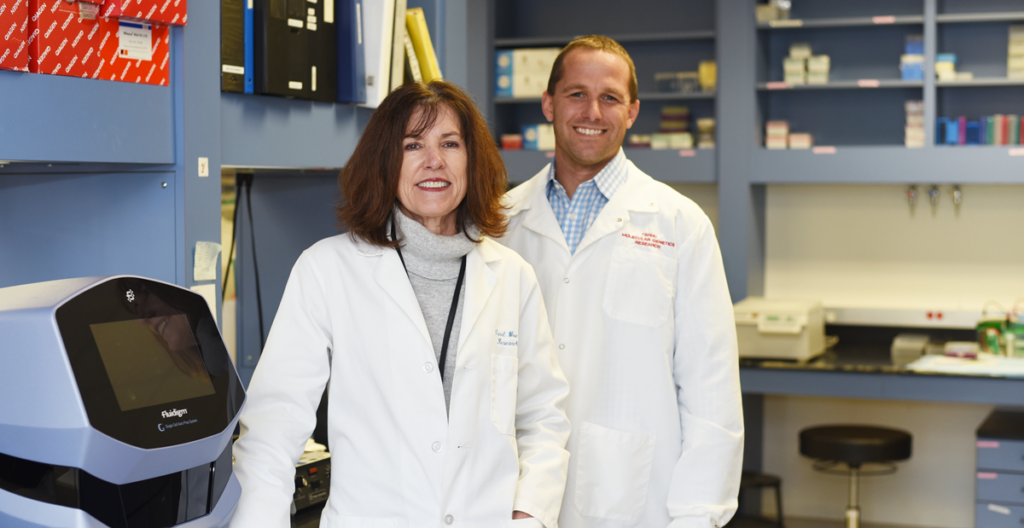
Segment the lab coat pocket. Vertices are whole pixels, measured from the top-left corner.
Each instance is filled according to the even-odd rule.
[[[611,255],[603,303],[603,307],[608,316],[626,322],[649,327],[659,326],[667,321],[672,311],[672,300],[674,296],[673,276],[675,275],[676,263],[672,258],[638,248],[624,247],[614,249]]]
[[[642,515],[645,506],[651,469],[654,455],[655,435],[620,431],[606,428],[589,422],[582,422],[579,430],[580,438],[577,457],[575,496],[576,507],[581,515],[630,522],[634,522]]]
[[[511,435],[515,434],[515,416],[517,393],[518,357],[493,354],[491,364],[491,413],[492,421],[502,434]]]

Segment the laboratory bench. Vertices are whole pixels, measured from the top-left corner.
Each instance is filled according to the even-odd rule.
[[[837,343],[820,356],[806,362],[740,359],[741,388],[747,400],[752,395],[786,395],[951,402],[1011,406],[1024,406],[1024,379],[1006,377],[920,373],[893,364],[890,358],[890,344],[898,333],[927,333],[935,340],[949,340],[970,341],[976,339],[974,330],[826,325],[826,334],[838,338]]]

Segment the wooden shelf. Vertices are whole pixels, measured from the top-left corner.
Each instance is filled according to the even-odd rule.
[[[924,23],[924,17],[920,15],[887,16],[883,16],[806,19],[800,19],[778,20],[757,25],[758,29],[777,30],[809,28],[856,27],[906,25],[918,25]]]
[[[752,183],[769,184],[883,184],[946,183],[997,184],[1024,183],[1024,147],[998,146],[964,146],[909,148],[893,145],[889,146],[837,146],[831,154],[815,154],[813,150],[769,150],[762,148],[755,150],[753,157],[754,171],[751,178]]]
[[[826,84],[813,84],[793,85],[782,82],[770,82],[758,83],[757,88],[760,91],[810,90],[849,89],[877,89],[910,88],[923,88],[923,81],[909,81],[898,79],[860,79],[858,80],[847,80],[831,81]]]
[[[712,149],[668,150],[634,149],[629,148],[624,150],[627,157],[640,169],[655,179],[667,183],[716,183],[716,151]],[[554,151],[520,151],[504,150],[502,156],[508,171],[509,181],[513,183],[521,183],[532,177],[553,159]]]
[[[701,31],[657,32],[653,33],[606,35],[624,45],[635,43],[664,42],[696,40],[711,40],[715,38],[715,32],[711,30]],[[581,35],[564,36],[500,38],[494,40],[495,47],[499,49],[504,48],[535,47],[555,46],[562,47]]]

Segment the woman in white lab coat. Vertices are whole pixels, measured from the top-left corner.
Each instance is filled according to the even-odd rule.
[[[489,239],[503,235],[505,226],[499,203],[506,186],[505,170],[484,121],[466,94],[450,83],[408,84],[389,95],[374,113],[340,179],[343,196],[337,215],[349,232],[319,242],[302,253],[292,271],[263,354],[253,376],[240,420],[242,435],[234,446],[235,470],[243,489],[232,527],[287,527],[296,463],[315,424],[315,409],[329,380],[328,433],[332,463],[330,494],[320,525],[328,528],[556,526],[567,472],[569,425],[563,409],[569,387],[558,365],[547,318],[534,272],[518,255]]]

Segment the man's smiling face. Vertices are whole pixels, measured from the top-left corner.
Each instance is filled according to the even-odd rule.
[[[629,80],[630,76],[628,64],[622,57],[608,52],[588,49],[575,49],[564,57],[562,76],[551,95],[545,92],[542,97],[542,108],[547,119],[553,122],[556,138],[556,149],[560,163],[568,162],[583,170],[597,166],[602,167],[616,155],[626,133],[636,119],[639,109],[639,101],[630,102]]]

